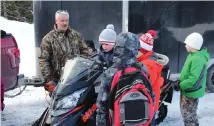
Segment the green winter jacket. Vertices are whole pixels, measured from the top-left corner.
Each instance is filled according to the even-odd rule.
[[[199,98],[204,96],[204,94],[206,86],[207,68],[207,65],[210,58],[210,56],[206,49],[202,49],[201,51],[195,52],[190,53],[187,58],[184,65],[180,75],[180,88],[183,95],[188,97],[191,98]]]

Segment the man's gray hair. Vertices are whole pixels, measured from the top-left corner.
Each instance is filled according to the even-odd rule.
[[[68,14],[67,10],[58,10],[55,14],[55,19],[57,19],[59,15],[63,14],[68,15],[69,18],[69,12]]]

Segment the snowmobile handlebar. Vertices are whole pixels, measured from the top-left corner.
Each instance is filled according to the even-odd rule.
[[[88,58],[94,61],[98,64],[99,64],[104,68],[102,69],[107,69],[108,67],[107,63],[105,62],[100,61],[99,57],[98,59],[99,55],[98,53],[95,54]]]

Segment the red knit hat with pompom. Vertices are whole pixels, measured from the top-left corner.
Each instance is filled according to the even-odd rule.
[[[156,34],[157,33],[153,30],[149,30],[147,33],[143,34],[142,35],[139,39],[141,48],[143,48],[140,50],[152,51],[153,49],[154,38]]]

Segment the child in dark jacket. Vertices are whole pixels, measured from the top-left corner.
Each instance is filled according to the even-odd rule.
[[[180,104],[180,108],[184,123],[185,126],[199,126],[199,123],[197,115],[197,111],[199,100],[199,98],[203,97],[205,92],[206,85],[207,69],[207,65],[210,58],[210,56],[206,49],[201,49],[203,42],[203,37],[198,33],[191,33],[185,40],[186,48],[188,53],[190,53],[187,58],[184,65],[180,75],[179,83],[176,84],[174,88],[178,91],[180,90],[181,91]]]
[[[108,103],[108,94],[109,94],[113,78],[116,72],[123,69],[130,67],[134,64],[136,63],[136,59],[140,45],[138,38],[136,35],[129,32],[125,33],[121,33],[117,36],[116,43],[113,50],[113,65],[107,69],[104,73],[97,99],[97,105],[96,103],[98,110],[97,108],[96,122],[97,126],[108,126],[110,125],[108,113],[109,112]],[[142,64],[142,70],[144,69]]]
[[[110,24],[106,26],[106,29],[105,29],[100,33],[99,38],[99,42],[101,46],[100,45],[99,56],[99,60],[106,63],[108,67],[112,65],[113,61],[112,63],[113,59],[113,48],[115,44],[116,36],[116,32],[114,30],[114,26],[111,24]]]

